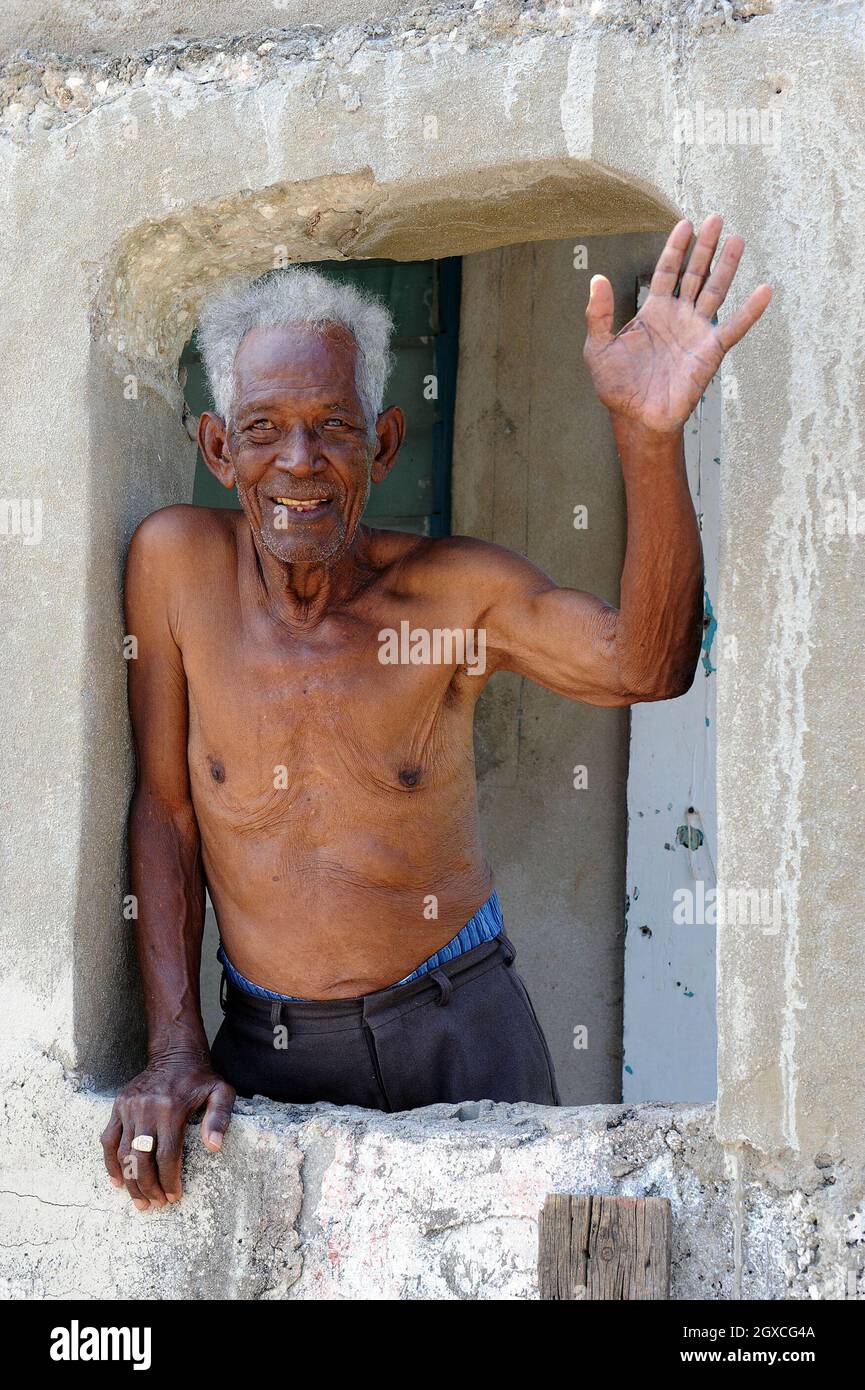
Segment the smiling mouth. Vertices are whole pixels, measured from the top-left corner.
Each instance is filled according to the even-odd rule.
[[[303,498],[277,497],[272,499],[275,506],[284,508],[293,515],[306,515],[317,514],[325,511],[332,501],[331,497]]]

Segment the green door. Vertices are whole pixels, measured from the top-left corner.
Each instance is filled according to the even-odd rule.
[[[372,291],[387,303],[395,322],[394,348],[395,366],[386,389],[385,405],[399,405],[406,415],[406,438],[396,465],[384,483],[374,486],[363,519],[373,526],[435,536],[450,533],[450,480],[453,416],[456,383],[460,269],[458,257],[440,261],[394,262],[381,260],[317,263],[313,268],[330,277]],[[186,368],[185,399],[194,416],[212,408],[194,335],[181,356],[181,365]],[[202,506],[239,507],[235,492],[223,489],[197,455],[192,502]]]

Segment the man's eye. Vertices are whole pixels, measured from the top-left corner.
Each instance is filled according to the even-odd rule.
[[[324,422],[326,426],[345,426],[347,422],[342,417],[328,417]]]
[[[250,428],[260,430],[272,430],[274,426],[272,421],[265,417],[262,417],[251,422]]]

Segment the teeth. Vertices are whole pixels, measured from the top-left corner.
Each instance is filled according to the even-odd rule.
[[[280,497],[275,499],[277,504],[288,507],[295,510],[306,511],[313,509],[329,499],[322,497],[311,499],[295,499]]]

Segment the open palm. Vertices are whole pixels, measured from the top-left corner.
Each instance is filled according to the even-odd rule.
[[[744,336],[763,313],[773,294],[768,284],[760,285],[737,312],[720,325],[712,322],[733,281],[745,243],[740,236],[729,236],[710,274],[723,220],[713,213],[703,223],[682,277],[678,296],[673,296],[694,229],[689,221],[680,221],[671,233],[656,266],[648,298],[637,314],[617,335],[612,333],[614,303],[612,285],[604,276],[593,276],[586,313],[588,332],[583,352],[598,396],[611,412],[635,421],[656,432],[664,434],[678,431],[693,411],[727,351]]]

